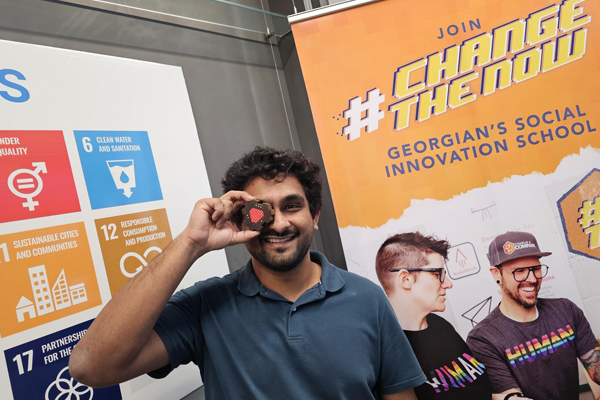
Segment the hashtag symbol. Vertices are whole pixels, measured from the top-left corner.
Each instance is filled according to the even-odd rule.
[[[599,213],[600,202],[597,201],[598,197],[597,195],[592,201],[587,200],[582,202],[582,206],[577,210],[580,212],[581,216],[577,221],[583,229],[590,227],[592,225],[600,223],[600,211]]]
[[[363,102],[361,97],[355,97],[349,101],[349,108],[344,110],[343,117],[348,120],[348,124],[343,129],[342,134],[346,136],[348,140],[354,140],[360,137],[360,130],[365,127],[365,132],[372,132],[378,129],[378,123],[384,116],[384,112],[379,109],[379,105],[385,101],[385,95],[379,93],[379,89],[375,88],[367,92],[367,100]],[[363,118],[363,112],[366,112]]]

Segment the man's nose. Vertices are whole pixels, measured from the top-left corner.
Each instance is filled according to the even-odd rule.
[[[442,284],[442,287],[446,289],[450,289],[454,286],[453,285],[451,281],[447,275],[446,275],[444,280]]]
[[[273,222],[272,220],[271,227],[272,229],[280,233],[287,229],[290,225],[289,221],[288,220],[283,213],[278,210],[274,211]]]
[[[527,279],[526,280],[527,282],[536,283],[538,279],[538,278],[535,277],[533,270],[529,270],[528,273]]]

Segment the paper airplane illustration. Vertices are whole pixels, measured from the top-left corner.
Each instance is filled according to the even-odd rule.
[[[486,317],[490,314],[491,310],[492,300],[491,296],[478,303],[474,306],[462,314],[462,318],[463,317],[470,321],[473,327],[474,327]]]

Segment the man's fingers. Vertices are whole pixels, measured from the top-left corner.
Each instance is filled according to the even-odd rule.
[[[239,210],[245,205],[247,201],[243,200],[238,200],[233,203],[233,207],[232,214],[237,212]]]
[[[250,201],[254,199],[254,197],[244,191],[230,191],[221,196],[222,201],[223,200],[227,200],[232,202],[233,203],[238,202],[236,201],[242,200],[244,203]]]
[[[228,221],[232,214],[236,212],[245,205],[248,201],[254,200],[254,197],[244,191],[230,191],[219,198],[212,198],[204,199],[199,203],[204,203],[207,207],[203,208],[210,213],[213,221],[216,221],[224,215]]]
[[[212,208],[214,210],[211,216],[212,220],[216,222],[223,215],[225,211],[225,207],[223,201],[219,199],[214,199],[217,200],[213,203]]]
[[[241,231],[235,232],[233,233],[231,244],[236,244],[245,243],[249,241],[253,238],[257,237],[260,233],[259,231],[243,230],[245,231]]]
[[[249,201],[253,200],[255,198],[244,191],[231,191],[218,198],[209,198],[201,200],[197,204],[199,207],[209,214],[210,218],[218,229],[223,228],[225,224],[231,220],[232,215],[244,206]]]
[[[200,207],[207,212],[210,216],[210,218],[218,227],[222,227],[226,222],[230,220],[233,211],[234,205],[231,201],[225,200],[218,198],[208,198],[210,199],[205,199],[200,202]]]
[[[229,201],[223,201],[222,203],[223,207],[223,211],[221,215],[219,215],[218,219],[215,220],[213,215],[213,221],[214,219],[217,227],[218,228],[222,228],[224,224],[228,222],[231,218],[233,208],[233,204]]]

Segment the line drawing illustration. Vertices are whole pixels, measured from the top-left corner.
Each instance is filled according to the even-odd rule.
[[[480,209],[475,209],[471,208],[471,213],[474,214],[480,212],[481,212],[482,221],[485,221],[487,217],[488,218],[492,219],[492,215],[489,210],[489,209],[495,207],[496,205],[495,200],[491,205],[484,207]]]
[[[466,311],[462,314],[462,317],[470,321],[473,327],[474,327],[486,317],[490,314],[491,310],[492,300],[492,296],[490,296],[475,305],[471,308]]]

